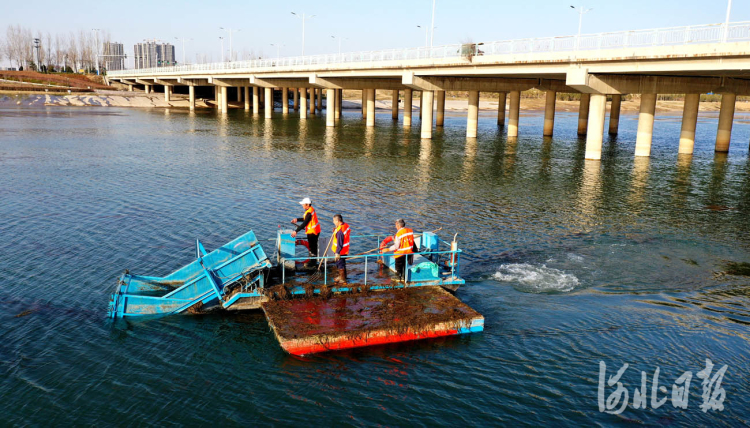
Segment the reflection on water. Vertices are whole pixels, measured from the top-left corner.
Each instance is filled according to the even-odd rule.
[[[5,186],[0,186],[0,234],[6,239],[0,252],[0,361],[3,422],[8,425],[74,424],[79,425],[213,424],[236,425],[310,424],[311,417],[332,424],[383,425],[611,425],[631,420],[648,425],[743,425],[746,420],[750,387],[744,380],[750,321],[750,278],[726,266],[750,261],[750,164],[746,144],[734,144],[728,155],[713,155],[716,117],[708,115],[700,121],[693,156],[677,156],[680,120],[662,121],[655,129],[651,158],[633,157],[637,120],[624,114],[618,136],[604,143],[602,162],[584,161],[585,141],[577,136],[577,114],[559,112],[554,138],[541,138],[543,116],[524,114],[520,138],[505,138],[492,117],[480,117],[478,139],[466,139],[464,115],[449,114],[433,140],[421,140],[419,125],[407,130],[383,116],[368,130],[357,111],[345,111],[336,128],[326,128],[324,116],[301,120],[294,115],[267,120],[238,109],[223,115],[212,110],[45,109],[0,111],[0,162]],[[197,237],[210,249],[252,228],[264,240],[301,213],[297,200],[312,197],[324,230],[330,231],[332,214],[341,213],[357,234],[392,231],[393,218],[403,217],[418,230],[437,230],[443,239],[457,238],[463,251],[461,273],[468,283],[456,295],[485,316],[487,329],[482,334],[294,359],[284,355],[260,313],[173,318],[111,325],[104,321],[108,296],[124,268],[140,274],[165,274],[192,260]],[[639,372],[659,366],[667,384],[684,372],[702,366],[706,358],[730,368],[723,382],[727,397],[724,412],[700,412],[700,383],[692,383],[690,409],[627,409],[624,419],[598,412],[596,390],[599,360],[613,367],[631,364],[622,381],[630,387],[640,384]],[[735,142],[750,140],[750,124],[738,122],[733,129]],[[354,241],[352,252],[369,250]]]

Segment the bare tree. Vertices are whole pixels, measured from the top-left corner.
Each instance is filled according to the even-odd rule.
[[[12,66],[14,62],[17,67],[22,66],[23,61],[22,30],[20,26],[9,25],[6,30],[6,54]]]
[[[57,69],[61,69],[63,65],[65,52],[65,34],[56,34],[54,44],[55,48],[54,49],[55,57],[54,55],[54,60]]]
[[[52,50],[53,46],[52,42],[52,38],[51,33],[47,32],[44,38],[44,47],[45,45],[47,51],[46,58],[46,63],[47,69],[49,72],[50,68],[50,65],[53,60],[53,55]]]
[[[68,60],[73,71],[76,72],[79,68],[79,55],[78,50],[75,33],[71,31],[67,40],[68,44],[67,50]]]

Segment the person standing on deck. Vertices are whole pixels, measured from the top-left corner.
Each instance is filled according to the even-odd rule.
[[[343,218],[339,213],[333,216],[333,222],[335,227],[333,233],[333,242],[331,248],[334,254],[334,258],[338,272],[335,282],[345,284],[347,276],[346,265],[346,259],[341,257],[349,254],[350,233],[350,229],[349,225],[343,222]]]
[[[400,278],[405,280],[406,278],[405,272],[407,259],[410,265],[413,261],[413,256],[415,244],[414,237],[412,229],[406,228],[404,219],[399,219],[394,223],[397,230],[393,240],[393,245],[388,249],[394,253],[395,269]]]
[[[307,197],[298,203],[300,203],[305,211],[303,217],[292,219],[292,224],[298,225],[296,229],[291,235],[294,239],[298,232],[304,229],[308,239],[310,257],[318,257],[318,247],[319,235],[321,230],[315,210],[312,206],[311,199]],[[310,261],[304,266],[309,268],[315,265],[317,262]]]

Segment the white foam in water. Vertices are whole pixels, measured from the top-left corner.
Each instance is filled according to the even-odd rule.
[[[579,280],[575,275],[569,274],[557,269],[547,267],[546,265],[537,266],[524,263],[502,264],[497,271],[492,277],[498,281],[514,283],[518,285],[525,291],[534,293],[555,292],[568,292],[572,290],[579,284]]]

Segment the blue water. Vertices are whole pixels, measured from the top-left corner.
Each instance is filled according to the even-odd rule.
[[[391,425],[611,425],[616,424],[745,426],[750,417],[749,338],[750,330],[750,277],[726,274],[726,262],[750,262],[750,117],[737,114],[729,155],[713,154],[717,115],[701,112],[695,155],[677,157],[680,115],[658,114],[651,158],[633,159],[637,116],[623,114],[620,135],[604,142],[602,162],[583,161],[585,142],[576,136],[577,113],[558,112],[554,138],[541,138],[542,116],[532,112],[521,115],[521,138],[507,142],[491,115],[482,113],[477,140],[465,139],[465,117],[450,114],[431,142],[419,139],[419,122],[409,131],[391,120],[389,111],[377,116],[376,129],[365,129],[359,113],[346,111],[340,127],[327,130],[322,115],[302,122],[293,116],[266,121],[236,110],[224,117],[209,111],[4,106],[0,108],[0,237],[0,424],[10,426],[87,425]],[[251,229],[264,238],[301,213],[297,200],[311,196],[327,229],[332,215],[340,212],[356,233],[386,232],[398,216],[420,231],[442,228],[443,238],[458,232],[465,284],[456,295],[486,317],[486,330],[479,334],[296,358],[283,353],[260,313],[173,317],[143,322],[114,323],[106,319],[107,302],[121,271],[162,275],[192,260],[195,237],[211,249]],[[633,391],[646,371],[648,399],[656,367],[670,399],[675,380],[685,371],[692,371],[688,409],[675,408],[669,399],[660,409],[633,409]],[[626,363],[630,365],[621,380],[632,404],[619,416],[598,411],[599,361],[607,363],[607,379]],[[724,410],[701,411],[703,389],[698,375],[708,357],[719,368],[726,364]],[[606,386],[606,398],[616,389]]]

